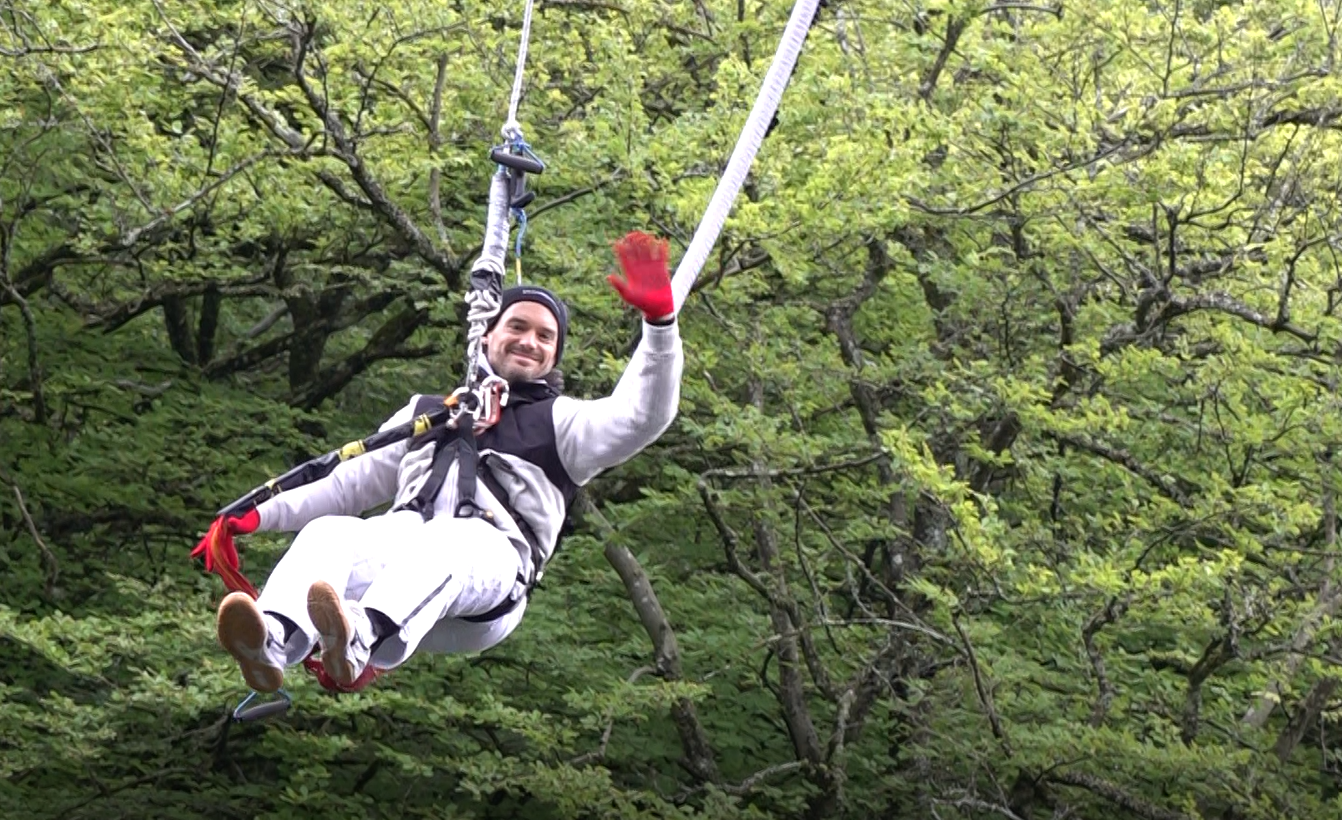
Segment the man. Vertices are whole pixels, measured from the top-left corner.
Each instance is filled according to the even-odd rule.
[[[577,490],[601,472],[626,461],[658,439],[676,416],[683,359],[667,267],[666,243],[636,231],[615,244],[625,278],[607,277],[624,301],[644,313],[643,338],[611,396],[593,401],[560,396],[547,380],[562,357],[569,322],[564,304],[546,289],[528,285],[504,291],[499,314],[484,337],[486,371],[509,381],[510,397],[496,424],[478,433],[477,482],[463,476],[456,432],[444,429],[345,461],[323,480],[279,494],[246,515],[219,523],[229,535],[264,530],[299,531],[296,539],[271,574],[258,599],[237,591],[224,598],[217,613],[218,640],[239,664],[245,681],[256,691],[273,692],[282,686],[285,667],[302,661],[318,645],[326,674],[339,686],[356,687],[374,672],[402,664],[418,649],[448,652],[481,651],[499,643],[520,624],[529,591],[554,550],[567,509]],[[408,422],[440,399],[415,396],[382,429]],[[389,512],[364,520],[359,514],[392,500]]]

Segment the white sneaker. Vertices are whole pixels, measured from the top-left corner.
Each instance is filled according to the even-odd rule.
[[[282,637],[275,636],[270,628],[264,615],[250,596],[242,592],[232,592],[224,598],[217,611],[217,633],[219,642],[238,662],[246,683],[256,692],[273,693],[283,686],[285,655]]]
[[[348,687],[358,679],[367,665],[374,636],[371,622],[360,604],[344,601],[331,585],[324,581],[317,581],[310,587],[308,595],[308,613],[319,634],[321,660],[328,675],[338,684]]]

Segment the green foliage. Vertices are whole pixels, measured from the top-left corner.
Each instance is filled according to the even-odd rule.
[[[1337,2],[1015,4],[962,0],[830,3],[811,32],[779,118],[681,322],[687,358],[679,421],[655,448],[589,487],[595,506],[557,559],[516,635],[481,657],[420,656],[357,697],[332,697],[295,671],[291,713],[260,726],[228,722],[243,685],[212,636],[219,585],[185,558],[218,507],[296,462],[371,430],[414,393],[447,390],[461,373],[460,293],[482,231],[490,148],[505,116],[523,4],[223,1],[0,2],[0,508],[0,817],[714,818],[1315,818],[1342,812],[1337,547],[1339,323]],[[599,397],[619,378],[635,324],[602,283],[615,236],[643,227],[687,245],[750,106],[788,12],[786,4],[539,2],[519,119],[546,164],[521,257],[525,276],[560,290],[575,316],[565,366],[570,394]],[[243,538],[245,571],[263,580],[288,538]]]

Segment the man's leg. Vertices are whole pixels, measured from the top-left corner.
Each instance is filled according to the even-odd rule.
[[[248,686],[257,692],[274,692],[282,686],[285,651],[283,643],[283,631],[272,627],[267,618],[246,592],[232,592],[223,599],[217,611],[217,633],[219,642],[236,660]]]
[[[309,615],[321,635],[322,657],[328,673],[344,684],[358,677],[373,654],[378,668],[392,668],[407,660],[440,619],[485,614],[505,601],[518,588],[522,562],[516,547],[495,527],[485,520],[438,517],[414,529],[356,603],[341,595],[334,584],[313,583],[308,596]]]
[[[270,575],[258,600],[254,601],[244,593],[232,593],[224,599],[218,610],[217,629],[220,643],[237,660],[248,685],[257,691],[273,692],[283,684],[283,667],[300,662],[310,654],[318,633],[308,617],[306,602],[308,589],[315,580],[324,579],[343,590],[353,584],[368,584],[366,576],[375,574],[376,567],[370,565],[369,537],[377,527],[372,522],[353,517],[330,516],[316,519],[302,529]]]

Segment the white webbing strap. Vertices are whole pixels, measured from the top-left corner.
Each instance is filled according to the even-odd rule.
[[[517,112],[520,100],[531,26],[534,0],[526,0],[521,34],[513,84],[507,118],[502,130],[504,137],[510,141],[520,138],[521,133],[517,118]]]
[[[815,15],[819,0],[799,0],[794,6],[787,26],[756,100],[724,172],[689,245],[677,268],[672,281],[675,309],[679,311],[692,288],[718,237],[777,109]]]
[[[464,297],[468,307],[467,349],[465,383],[473,388],[477,382],[482,338],[499,310],[499,295],[502,285],[509,232],[508,181],[506,169],[499,168],[492,177],[486,221],[485,241],[472,269],[472,278],[481,273],[486,273],[498,287],[487,290],[472,288]]]

